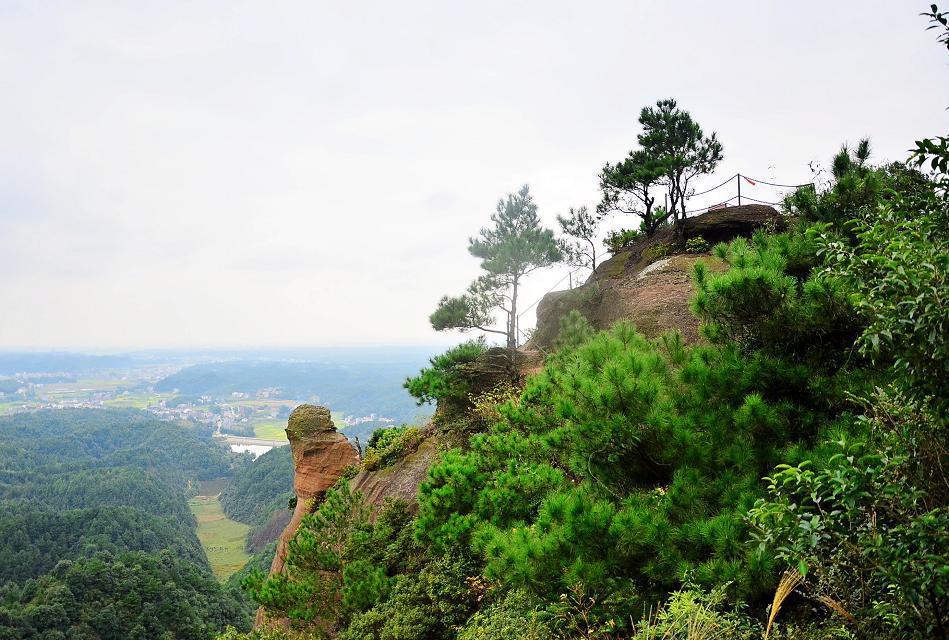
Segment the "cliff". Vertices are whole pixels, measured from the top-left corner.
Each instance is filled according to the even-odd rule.
[[[433,428],[426,428],[426,435],[416,449],[394,464],[380,469],[372,470],[362,469],[349,483],[353,490],[361,492],[367,502],[374,507],[374,514],[388,498],[404,500],[414,510],[419,486],[424,479],[439,450],[438,446],[439,440]]]
[[[275,556],[271,566],[271,574],[283,571],[289,541],[293,538],[303,516],[312,511],[329,488],[342,476],[345,469],[358,464],[359,456],[346,437],[336,431],[330,416],[330,411],[323,407],[305,404],[298,407],[290,414],[286,431],[291,447],[294,469],[294,489],[297,499],[297,503],[289,522],[278,540]]]
[[[537,311],[537,327],[528,346],[546,351],[552,347],[560,329],[560,320],[573,310],[579,311],[595,329],[606,329],[621,320],[631,321],[646,337],[655,337],[671,329],[677,329],[688,343],[699,340],[699,323],[689,309],[692,295],[692,273],[695,262],[702,258],[712,271],[724,270],[724,265],[708,253],[683,253],[672,228],[664,228],[651,237],[638,240],[600,264],[584,285],[573,289],[549,293],[539,303]],[[727,208],[706,213],[689,219],[684,234],[685,240],[702,237],[710,247],[719,242],[726,242],[740,236],[749,237],[759,227],[782,228],[787,222],[772,206],[748,205]]]

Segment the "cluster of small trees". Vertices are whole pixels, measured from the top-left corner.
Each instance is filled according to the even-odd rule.
[[[429,319],[437,331],[452,329],[482,331],[505,336],[506,347],[514,349],[519,343],[518,298],[525,278],[533,272],[563,261],[573,266],[595,270],[597,266],[600,224],[606,216],[614,213],[633,214],[641,218],[641,232],[650,236],[670,220],[684,226],[690,182],[698,176],[712,172],[722,157],[722,146],[714,133],[707,137],[697,122],[672,99],[664,99],[642,109],[639,116],[642,132],[638,137],[639,148],[631,151],[625,159],[615,164],[607,163],[600,173],[601,202],[592,213],[587,207],[569,208],[569,214],[556,216],[563,237],[557,240],[552,230],[542,227],[537,208],[527,186],[499,201],[491,218],[492,226],[481,229],[478,236],[469,239],[469,253],[480,259],[483,272],[460,296],[444,296]],[[504,320],[503,328],[495,327],[495,313],[502,312]],[[664,205],[656,204],[659,194],[664,189]]]
[[[655,107],[643,107],[638,118],[643,131],[638,137],[639,148],[630,151],[626,158],[615,164],[607,163],[600,174],[602,200],[597,209],[600,214],[618,212],[637,215],[642,219],[641,228],[646,235],[651,235],[670,220],[684,224],[686,217],[686,205],[690,183],[696,177],[712,172],[723,157],[723,148],[715,133],[706,136],[701,127],[688,112],[679,108],[673,99],[659,100]],[[657,204],[661,192],[666,196],[662,205]]]

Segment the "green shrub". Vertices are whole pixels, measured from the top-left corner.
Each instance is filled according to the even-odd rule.
[[[938,502],[936,493],[919,487],[920,479],[928,480],[932,469],[919,474],[918,461],[910,458],[901,434],[918,432],[919,426],[906,420],[906,415],[887,413],[865,420],[865,435],[884,439],[873,446],[843,439],[827,444],[829,456],[792,465],[779,465],[769,479],[769,498],[758,500],[749,515],[760,549],[774,553],[779,561],[798,568],[807,577],[802,589],[816,599],[824,598],[836,608],[847,613],[860,637],[896,638],[937,638],[938,630],[946,627],[949,602],[949,578],[944,557],[949,545],[949,508]],[[945,433],[932,446],[945,451]]]
[[[686,243],[686,249],[687,253],[704,253],[709,251],[710,246],[703,236],[698,236],[693,238],[688,239]]]
[[[578,583],[561,593],[558,600],[547,606],[542,615],[549,628],[554,629],[553,638],[560,640],[572,640],[577,637],[592,640],[612,640],[616,638],[628,638],[632,632],[630,611],[638,609],[639,601],[630,585],[605,595],[590,593],[582,583]]]
[[[431,403],[443,400],[464,404],[470,390],[460,367],[475,360],[487,350],[486,342],[482,339],[468,341],[450,349],[444,353],[430,359],[430,367],[421,370],[418,376],[407,378],[404,385],[411,395],[417,399],[418,404]]]
[[[761,625],[739,610],[729,607],[724,591],[718,590],[707,592],[692,588],[674,592],[666,603],[655,612],[642,618],[635,626],[631,640],[700,640],[704,638],[720,638],[730,640],[758,640],[762,635]]]
[[[949,377],[949,272],[949,201],[937,197],[932,188],[927,196],[892,196],[888,202],[867,208],[847,225],[848,235],[836,234],[827,226],[820,227],[818,243],[826,265],[820,276],[843,287],[864,324],[857,343],[860,352],[883,365],[893,363],[900,372],[905,387],[920,396],[928,396],[938,402],[946,403],[945,382]]]
[[[389,466],[416,450],[424,437],[423,432],[417,427],[402,425],[404,426],[378,429],[374,432],[370,439],[362,459],[363,467],[368,470],[373,470]]]
[[[269,615],[289,618],[297,628],[306,629],[318,635],[329,635],[336,624],[344,623],[351,615],[371,605],[388,587],[384,570],[372,566],[368,559],[371,549],[368,544],[375,529],[369,519],[369,512],[360,493],[350,491],[348,482],[340,481],[330,490],[316,511],[304,516],[295,535],[288,544],[285,573],[268,576],[256,571],[243,580],[242,586]]]
[[[520,395],[520,388],[509,382],[502,382],[493,388],[476,395],[471,396],[471,409],[469,413],[476,429],[482,430],[502,419],[502,408],[511,403],[516,404]]]
[[[603,241],[610,251],[615,253],[626,247],[643,236],[642,232],[638,230],[621,229],[609,232],[605,237]]]
[[[730,267],[722,274],[710,274],[701,261],[694,266],[696,293],[692,304],[694,312],[703,320],[703,332],[713,343],[738,345],[745,353],[756,351],[777,357],[793,359],[821,369],[834,369],[850,357],[850,350],[861,329],[860,321],[840,283],[818,277],[819,249],[805,226],[786,233],[771,235],[758,231],[750,241],[743,238],[716,246],[715,253]]]
[[[565,353],[573,350],[589,341],[596,333],[586,318],[578,311],[574,309],[570,311],[567,315],[560,318],[559,323],[559,331],[554,343],[555,352]]]
[[[642,253],[643,257],[650,262],[654,262],[667,256],[672,252],[672,244],[668,243],[657,243],[644,249]]]
[[[355,617],[350,625],[339,636],[340,640],[446,640],[455,638],[455,632],[476,608],[478,595],[471,588],[467,579],[472,570],[464,559],[446,556],[430,561],[416,575],[396,577],[390,596],[385,600]]]
[[[299,636],[289,631],[279,629],[263,627],[258,628],[246,633],[240,632],[232,627],[229,627],[224,634],[217,636],[217,640],[299,640]]]
[[[538,609],[540,603],[525,590],[513,590],[508,592],[499,600],[483,607],[470,618],[458,634],[458,640],[552,640],[555,636],[548,624],[542,621]]]
[[[350,621],[373,609],[399,591],[397,575],[418,574],[427,558],[413,540],[412,516],[407,503],[400,500],[386,500],[373,522],[370,518],[370,511],[361,494],[352,490],[344,479],[333,486],[315,512],[304,516],[296,534],[288,545],[285,572],[269,576],[260,571],[251,571],[241,585],[262,608],[268,617],[288,618],[292,624],[288,640],[298,637],[331,637],[348,626]]]

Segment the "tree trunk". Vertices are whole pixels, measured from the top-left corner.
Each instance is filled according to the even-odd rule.
[[[511,302],[511,311],[509,319],[507,342],[507,347],[512,350],[517,348],[517,308],[518,286],[518,278],[514,277],[513,284]]]

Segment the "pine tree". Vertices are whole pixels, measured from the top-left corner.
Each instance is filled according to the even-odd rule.
[[[518,299],[521,284],[526,276],[536,270],[548,267],[562,259],[562,252],[555,239],[552,231],[541,226],[537,208],[529,191],[526,184],[515,194],[510,194],[499,202],[491,220],[494,226],[482,228],[478,237],[469,238],[469,252],[481,260],[481,267],[486,273],[476,280],[462,296],[443,297],[430,319],[435,330],[457,329],[463,330],[476,329],[505,335],[507,348],[516,348],[518,343]],[[506,317],[504,330],[491,328],[493,309],[501,309]]]

